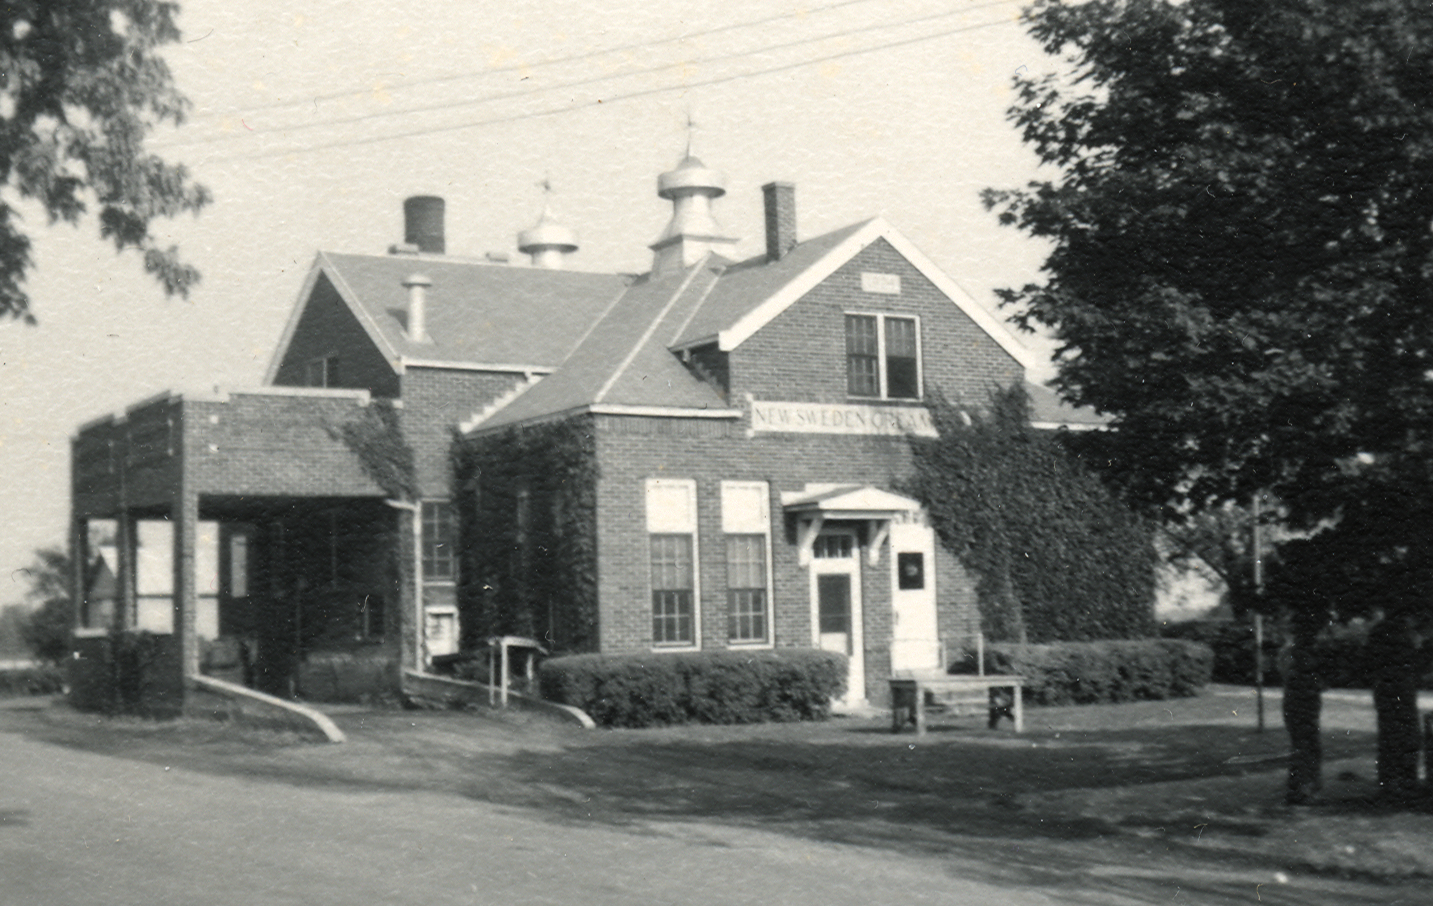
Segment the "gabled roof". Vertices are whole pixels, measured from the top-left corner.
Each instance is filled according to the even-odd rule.
[[[650,275],[637,281],[614,303],[555,372],[469,428],[486,431],[578,411],[658,410],[690,416],[737,417],[713,388],[688,370],[677,357],[679,351],[716,342],[721,350],[734,349],[873,242],[885,240],[1022,365],[1031,365],[1034,359],[997,318],[984,309],[883,219],[877,217],[797,244],[784,257],[772,262],[763,255],[737,263],[712,254],[685,270],[653,280]]]
[[[720,286],[673,345],[679,348],[715,341],[726,352],[735,348],[792,305],[867,246],[884,239],[1022,366],[1029,368],[1037,364],[1028,349],[1021,344],[999,318],[988,311],[883,218],[878,217],[801,243],[776,262],[766,263],[763,256],[730,268],[730,283],[725,275]]]
[[[859,519],[918,510],[922,507],[919,501],[871,486],[847,485],[808,485],[807,489],[799,492],[782,492],[781,499],[784,510],[793,513],[811,513],[838,519],[854,518]]]
[[[671,344],[674,348],[687,348],[715,341],[764,302],[779,295],[789,286],[825,261],[833,250],[840,248],[850,237],[872,221],[866,221],[798,243],[777,261],[769,261],[765,254],[725,268],[718,284]],[[722,345],[723,350],[734,347]],[[821,281],[813,280],[811,286]]]
[[[608,408],[628,411],[657,408],[696,416],[705,413],[721,417],[734,417],[737,413],[726,406],[715,389],[692,374],[671,351],[673,337],[718,280],[712,266],[723,262],[710,254],[687,270],[656,280],[645,277],[632,285],[553,373],[474,427],[485,431],[572,411]]]
[[[506,370],[550,370],[563,360],[587,330],[624,290],[630,279],[623,276],[501,265],[431,256],[356,255],[319,252],[268,370],[266,384],[275,378],[307,303],[320,279],[329,281],[387,360],[399,372],[407,363],[466,368],[497,367]],[[407,293],[402,281],[419,272],[433,281],[426,293],[427,342],[412,342],[405,332]]]

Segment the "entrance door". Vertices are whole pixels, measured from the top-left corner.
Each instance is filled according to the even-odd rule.
[[[855,532],[843,530],[828,530],[819,534],[813,541],[811,565],[811,584],[813,641],[821,650],[838,651],[848,656],[847,690],[842,702],[852,704],[864,701],[864,665],[860,589],[860,572],[859,549]]]
[[[935,547],[934,532],[917,513],[897,514],[889,533],[892,570],[893,633],[891,655],[892,671],[924,671],[942,669],[937,621],[935,586],[933,564]]]

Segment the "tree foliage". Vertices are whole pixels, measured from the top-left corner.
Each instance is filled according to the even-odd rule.
[[[70,557],[59,548],[44,548],[36,551],[34,561],[26,571],[29,587],[27,597],[33,608],[21,627],[21,634],[26,645],[37,660],[55,664],[63,662],[70,654],[70,633],[74,612],[70,587]]]
[[[198,211],[211,200],[207,189],[193,182],[183,166],[169,164],[143,149],[146,137],[159,125],[182,123],[190,104],[176,89],[159,48],[178,40],[177,4],[152,0],[25,0],[7,4],[0,14],[0,184],[19,197],[39,203],[52,223],[77,224],[88,211],[96,208],[100,236],[120,250],[135,249],[142,253],[144,269],[157,278],[167,293],[186,295],[199,273],[179,258],[177,247],[162,247],[150,229],[153,219]],[[14,205],[0,200],[0,314],[34,321],[23,282],[32,265],[30,241]]]
[[[1136,638],[1152,634],[1155,560],[1151,527],[1120,501],[1055,438],[1030,427],[1025,392],[1017,387],[995,394],[988,412],[964,412],[939,398],[930,405],[938,439],[913,439],[915,477],[911,491],[924,502],[939,536],[977,577],[984,630],[994,639],[1041,642]]]
[[[1414,0],[1098,0],[1072,6],[1041,0],[1026,15],[1032,35],[1069,65],[1062,72],[1018,77],[1013,121],[1057,178],[986,196],[1005,222],[1053,243],[1042,281],[1004,294],[1027,326],[1047,326],[1060,343],[1058,387],[1068,400],[1113,414],[1100,461],[1123,480],[1133,498],[1174,513],[1196,511],[1267,490],[1282,503],[1291,526],[1313,534],[1298,543],[1330,585],[1284,596],[1293,609],[1292,637],[1309,643],[1333,613],[1368,611],[1371,589],[1404,620],[1428,620],[1428,528],[1433,526],[1433,318],[1433,105],[1433,18]],[[1299,706],[1297,720],[1317,719],[1317,706]],[[1296,799],[1318,784],[1304,775]],[[1294,739],[1296,750],[1310,737],[1305,726]]]

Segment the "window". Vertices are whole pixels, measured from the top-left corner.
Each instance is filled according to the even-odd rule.
[[[135,524],[134,578],[136,596],[134,628],[159,634],[169,634],[174,632],[173,565],[173,524],[165,519],[140,519]]]
[[[316,387],[332,387],[337,386],[338,372],[338,360],[336,356],[331,355],[306,362],[304,380],[305,386]]]
[[[847,389],[850,396],[896,399],[916,399],[920,398],[919,328],[916,318],[885,315],[848,314],[845,318],[846,333]]]
[[[422,505],[422,569],[424,582],[453,582],[456,576],[456,526],[453,506],[447,501],[424,501]]]
[[[654,645],[661,647],[696,647],[699,643],[698,633],[696,563],[696,490],[694,481],[683,479],[649,479],[646,483],[645,494],[652,601],[652,635]]]
[[[761,644],[770,642],[770,578],[768,569],[770,537],[770,496],[766,482],[723,481],[721,486],[722,520],[725,539],[728,623],[729,641],[733,644]]]
[[[838,534],[829,533],[819,535],[813,540],[812,556],[818,559],[850,559],[854,553],[854,539],[852,535],[844,533]]]
[[[766,642],[766,598],[766,537],[759,535],[728,535],[726,539],[729,629],[729,637],[732,642]]]
[[[695,643],[694,620],[694,576],[691,535],[683,534],[655,534],[650,536],[653,610],[653,639],[657,645],[691,645]]]

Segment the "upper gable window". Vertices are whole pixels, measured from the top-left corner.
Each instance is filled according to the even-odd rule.
[[[847,393],[852,396],[892,399],[918,399],[920,395],[920,336],[918,320],[914,317],[879,314],[846,314],[845,319],[847,376]]]
[[[311,387],[333,387],[337,385],[338,367],[338,361],[337,356],[330,355],[325,357],[314,359],[306,363],[304,374],[304,385]]]

